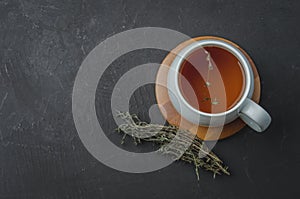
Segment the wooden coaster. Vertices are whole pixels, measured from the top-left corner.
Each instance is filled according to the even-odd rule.
[[[157,103],[164,118],[172,125],[179,126],[183,128],[187,129],[194,133],[196,133],[199,138],[203,140],[218,140],[226,138],[235,134],[245,126],[245,123],[239,118],[223,127],[209,127],[199,126],[191,123],[186,120],[176,111],[171,102],[168,95],[168,91],[166,86],[167,82],[168,70],[177,53],[185,47],[193,42],[201,40],[210,39],[214,39],[224,41],[238,48],[247,58],[251,65],[254,75],[254,92],[252,98],[252,100],[258,103],[260,99],[260,94],[261,90],[259,74],[254,63],[248,54],[241,48],[236,44],[228,40],[222,38],[211,36],[201,36],[186,41],[180,44],[167,55],[163,61],[157,73],[155,90]]]

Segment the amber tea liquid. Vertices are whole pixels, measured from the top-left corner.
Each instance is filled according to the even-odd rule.
[[[242,96],[245,85],[244,71],[240,64],[239,60],[232,54],[226,50],[219,47],[208,46],[197,50],[196,50],[189,55],[182,64],[180,68],[179,83],[179,87],[182,94],[186,101],[195,108],[203,112],[210,113],[220,113],[230,109],[236,105]]]

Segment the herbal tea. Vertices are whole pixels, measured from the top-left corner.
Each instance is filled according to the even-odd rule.
[[[232,54],[226,50],[219,47],[208,46],[197,50],[196,50],[189,55],[182,64],[180,69],[179,82],[180,91],[188,103],[200,111],[208,113],[219,113],[231,109],[241,99],[245,85],[244,72],[238,59]]]

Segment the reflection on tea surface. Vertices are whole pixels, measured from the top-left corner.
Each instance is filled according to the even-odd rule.
[[[232,54],[226,50],[219,47],[208,46],[196,50],[190,54],[182,64],[180,70],[181,75],[179,75],[179,85],[181,92],[188,103],[200,111],[208,113],[219,113],[231,109],[239,101],[242,96],[245,85],[244,72],[238,59]]]

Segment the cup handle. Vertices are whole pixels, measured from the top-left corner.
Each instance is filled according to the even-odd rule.
[[[271,122],[271,116],[260,106],[256,103],[251,100],[252,99],[247,98],[244,105],[241,109],[239,113],[240,118],[249,126],[253,129],[258,132],[262,132],[267,129]]]

